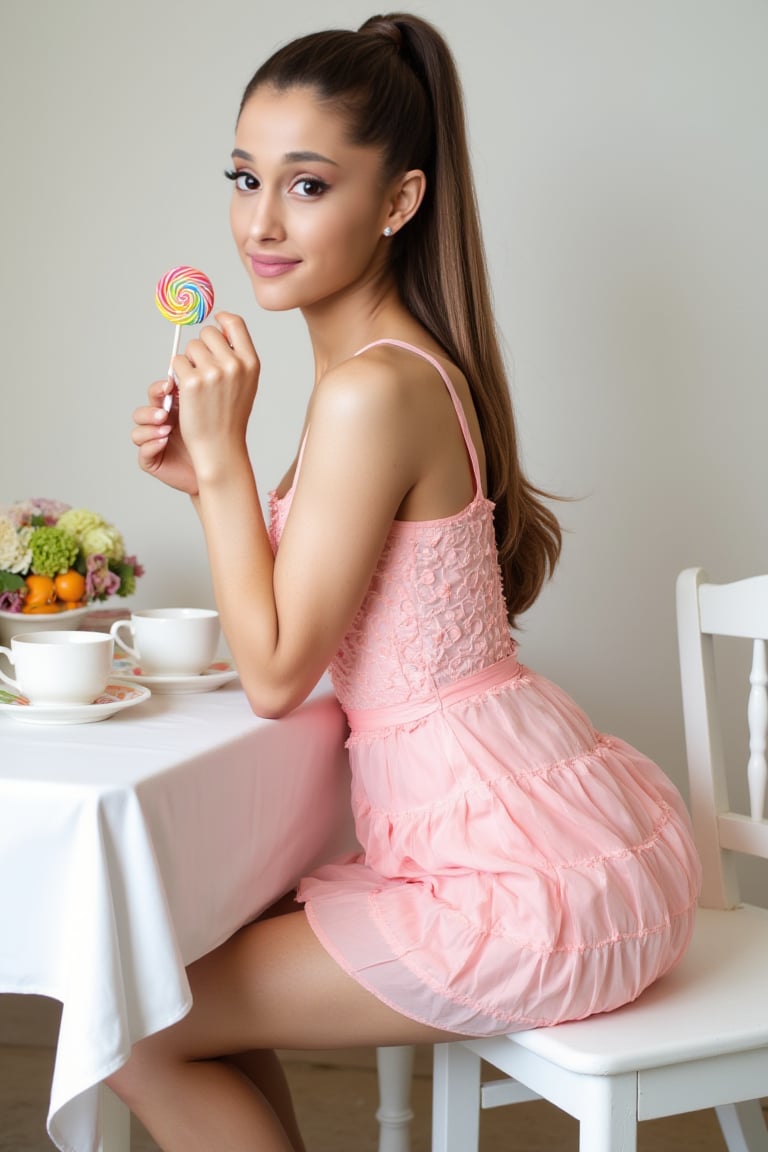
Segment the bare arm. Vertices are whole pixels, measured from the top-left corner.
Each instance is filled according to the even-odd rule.
[[[211,328],[187,348],[187,364],[178,363],[181,430],[198,480],[196,503],[205,533],[216,600],[243,686],[256,713],[271,716],[283,715],[306,697],[329,663],[363,599],[397,508],[417,477],[423,456],[392,372],[362,359],[344,364],[321,381],[312,401],[309,431],[301,473],[277,558],[273,555],[246,444],[245,431],[258,376],[258,363],[242,320],[222,316],[222,334]]]

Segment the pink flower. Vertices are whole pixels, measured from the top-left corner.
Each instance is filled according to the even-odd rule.
[[[103,600],[116,593],[120,586],[120,578],[109,569],[106,557],[102,554],[95,553],[87,556],[86,567],[86,592],[88,599]]]
[[[6,513],[17,528],[31,523],[33,517],[41,517],[47,526],[54,526],[59,518],[70,506],[64,502],[41,498],[18,501],[6,509]]]
[[[133,568],[135,578],[138,578],[144,575],[145,570],[141,564],[140,564],[135,556],[126,556],[122,559],[124,564]]]
[[[15,613],[20,613],[24,602],[24,598],[20,590],[14,590],[10,591],[0,592],[0,610]]]

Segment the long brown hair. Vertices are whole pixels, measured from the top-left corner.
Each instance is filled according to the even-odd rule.
[[[463,372],[471,389],[485,448],[489,497],[495,504],[495,533],[510,623],[533,602],[557,564],[562,544],[558,520],[543,500],[548,495],[528,481],[520,464],[511,400],[492,309],[487,270],[468,149],[461,84],[453,57],[442,36],[428,22],[407,13],[370,17],[357,32],[334,30],[304,36],[277,50],[257,71],[244,91],[241,109],[255,89],[268,84],[279,91],[304,86],[345,117],[354,143],[378,148],[382,154],[386,180],[413,168],[425,171],[428,189],[418,213],[391,241],[391,260],[403,302]]]

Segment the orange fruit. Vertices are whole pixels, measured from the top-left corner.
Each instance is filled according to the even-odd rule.
[[[52,614],[60,611],[60,604],[56,602],[50,602],[37,605],[28,606],[26,603],[22,608],[22,614]]]
[[[85,578],[74,569],[70,568],[66,572],[58,574],[54,579],[55,593],[61,601],[77,602],[81,600],[85,592]]]
[[[24,610],[35,608],[53,603],[56,599],[56,591],[53,579],[44,575],[32,574],[25,579],[28,591],[24,603]]]

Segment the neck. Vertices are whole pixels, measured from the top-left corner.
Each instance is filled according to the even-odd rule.
[[[392,336],[406,329],[412,329],[415,322],[403,305],[394,283],[390,282],[377,291],[364,293],[358,292],[350,297],[330,299],[302,310],[312,345],[315,364],[315,380],[319,380],[326,372],[350,357],[362,347],[385,336]]]

